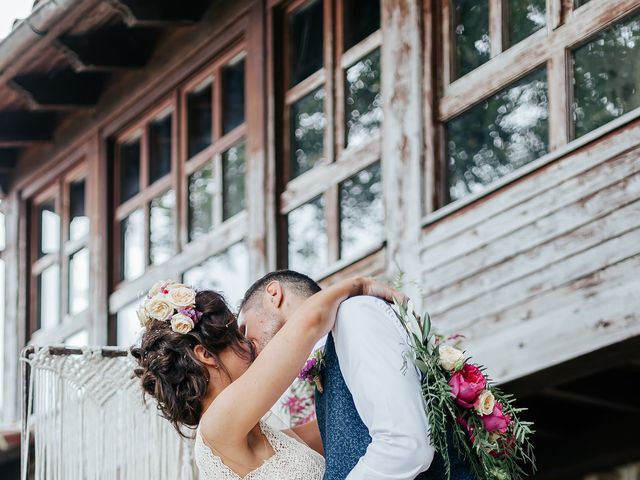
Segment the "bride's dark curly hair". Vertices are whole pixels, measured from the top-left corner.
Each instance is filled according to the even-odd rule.
[[[195,308],[203,315],[190,333],[183,334],[174,332],[171,328],[170,322],[164,321],[152,320],[147,324],[140,346],[133,346],[130,351],[139,364],[134,370],[135,375],[140,378],[144,393],[156,398],[161,415],[169,420],[179,433],[184,436],[180,426],[194,427],[198,424],[202,413],[201,401],[207,392],[209,377],[207,369],[195,356],[194,347],[200,343],[216,360],[220,369],[228,375],[228,371],[219,359],[219,354],[229,348],[250,362],[255,358],[254,346],[239,330],[235,316],[222,295],[214,291],[205,290],[197,292],[195,300]]]

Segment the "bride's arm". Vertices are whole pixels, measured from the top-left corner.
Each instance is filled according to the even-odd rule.
[[[389,301],[399,297],[406,298],[394,290],[367,278],[358,277],[339,282],[313,295],[302,304],[263,350],[246,372],[222,392],[203,416],[200,423],[201,430],[210,441],[220,444],[234,444],[244,441],[248,433],[274,404],[291,384],[306,361],[317,341],[330,331],[334,324],[337,310],[341,302],[353,296],[362,295],[374,295]]]

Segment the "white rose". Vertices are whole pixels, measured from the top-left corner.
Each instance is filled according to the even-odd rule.
[[[177,309],[189,307],[195,305],[195,298],[196,294],[194,290],[190,288],[183,286],[179,286],[174,288],[171,288],[165,298]]]
[[[178,333],[185,334],[191,331],[194,327],[194,323],[192,319],[188,316],[181,313],[176,313],[171,319],[171,326],[173,331]]]
[[[144,308],[149,317],[159,320],[168,320],[173,313],[174,309],[169,303],[165,301],[161,298],[152,298],[145,302]]]
[[[473,407],[479,415],[489,415],[493,412],[495,404],[495,398],[493,394],[488,390],[482,391]]]
[[[162,280],[157,282],[151,287],[151,288],[148,293],[148,297],[150,298],[154,297],[160,293],[165,289],[166,285],[170,283],[172,281],[170,280]]]
[[[144,306],[140,306],[136,311],[141,327],[145,327],[149,321],[150,319],[149,315],[148,315]]]
[[[445,370],[450,371],[455,371],[459,370],[463,367],[464,363],[464,356],[463,352],[453,347],[446,345],[444,345],[439,347],[439,356],[440,364]]]

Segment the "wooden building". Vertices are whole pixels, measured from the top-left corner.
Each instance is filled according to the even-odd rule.
[[[222,289],[235,303],[251,280],[272,269],[286,267],[304,271],[325,283],[352,273],[390,276],[404,270],[410,292],[428,308],[441,332],[465,332],[468,350],[528,405],[538,426],[539,478],[575,479],[640,461],[640,407],[636,394],[640,373],[640,0],[61,0],[41,1],[0,45],[0,180],[6,241],[0,242],[4,284],[4,422],[19,417],[19,350],[28,343],[128,344],[137,326],[134,309],[140,294],[162,277],[179,277],[198,286]],[[603,478],[638,478],[636,466]]]

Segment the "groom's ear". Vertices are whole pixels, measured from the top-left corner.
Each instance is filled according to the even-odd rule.
[[[273,308],[278,308],[282,305],[284,296],[284,290],[282,284],[276,280],[271,280],[267,285],[265,289],[265,294],[264,301],[269,304]]]

